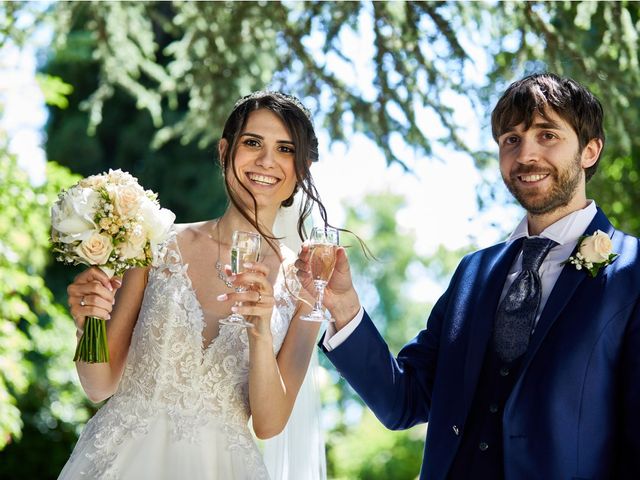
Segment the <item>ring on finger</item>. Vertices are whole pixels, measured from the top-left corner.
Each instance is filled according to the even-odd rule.
[[[79,304],[83,307],[86,306],[85,297],[86,296],[82,296],[82,297]]]
[[[256,292],[258,293],[258,298],[256,302],[257,304],[260,303],[261,303],[262,297],[261,293],[260,291]]]

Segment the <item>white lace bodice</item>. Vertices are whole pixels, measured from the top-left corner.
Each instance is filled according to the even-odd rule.
[[[187,273],[187,266],[183,262],[174,236],[167,244],[159,262],[150,271],[138,320],[134,330],[123,376],[117,391],[86,427],[82,437],[94,436],[96,478],[109,478],[109,469],[118,444],[130,436],[145,434],[152,419],[159,414],[167,415],[173,441],[198,442],[201,428],[222,428],[229,439],[230,448],[236,448],[246,453],[248,463],[263,464],[247,426],[249,417],[248,390],[249,355],[246,329],[235,326],[221,325],[218,336],[204,349],[203,342],[204,315]],[[296,300],[292,293],[297,295],[300,285],[294,273],[292,257],[288,254],[273,289],[276,302],[271,321],[274,353],[278,352],[283,342],[296,306]]]

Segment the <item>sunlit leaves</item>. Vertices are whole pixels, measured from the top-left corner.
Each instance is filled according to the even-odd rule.
[[[49,208],[61,188],[70,186],[77,178],[55,164],[49,164],[46,183],[40,187],[32,187],[26,174],[17,164],[15,157],[7,152],[6,143],[0,146],[0,477],[12,478],[16,470],[31,478],[45,478],[56,475],[60,465],[52,460],[59,456],[68,454],[67,444],[56,445],[53,439],[68,432],[75,438],[77,425],[87,418],[86,402],[78,387],[78,383],[71,364],[75,339],[73,323],[63,308],[56,303],[42,276],[48,258]],[[46,456],[32,442],[41,442],[47,439],[51,443]],[[22,446],[21,455],[14,455],[17,447]],[[32,437],[34,430],[38,432],[37,438]],[[47,471],[50,465],[56,472]]]

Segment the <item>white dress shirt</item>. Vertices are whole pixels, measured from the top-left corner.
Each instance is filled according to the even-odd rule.
[[[589,200],[587,206],[562,218],[545,229],[539,236],[553,240],[559,244],[552,248],[541,264],[539,271],[542,289],[540,304],[536,316],[534,325],[536,324],[563,267],[562,263],[570,256],[576,246],[577,242],[597,213],[596,201]],[[358,327],[363,317],[364,311],[362,306],[357,315],[338,332],[333,324],[329,324],[324,339],[323,345],[329,351],[335,349]],[[505,296],[508,289],[522,269],[522,252],[520,252],[509,270],[501,295],[500,300]],[[525,216],[508,239],[507,244],[519,238],[529,236],[527,216]]]

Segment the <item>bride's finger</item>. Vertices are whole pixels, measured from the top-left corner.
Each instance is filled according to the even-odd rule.
[[[235,287],[241,287],[252,290],[259,290],[265,292],[272,292],[272,287],[267,278],[262,273],[247,271],[240,274],[230,277],[229,280]]]
[[[108,320],[112,317],[110,316],[111,310],[111,305],[105,308],[87,303],[87,299],[81,298],[70,307],[69,311],[78,329],[81,330],[84,328],[85,318],[90,316]]]
[[[310,257],[310,245],[308,241],[305,241],[301,246],[300,250],[298,254],[298,259],[303,262],[308,262],[308,261]]]
[[[243,264],[243,267],[248,271],[259,273],[267,277],[270,272],[270,270],[264,263],[256,262],[248,262]]]
[[[102,284],[105,288],[109,290],[113,290],[109,277],[101,270],[97,267],[90,267],[79,274],[75,277],[72,285],[89,284],[96,282]]]
[[[232,301],[230,302],[250,303],[268,307],[272,307],[275,303],[273,294],[257,290],[246,290],[248,291],[228,293],[219,295],[216,299],[221,302]]]
[[[270,319],[274,306],[272,302],[266,303],[258,303],[244,302],[241,304],[235,304],[231,309],[233,313],[237,313],[246,317],[258,317],[266,319]]]
[[[106,303],[113,303],[115,297],[114,290],[109,290],[100,282],[95,281],[90,283],[76,284],[70,284],[67,289],[69,301],[69,306],[72,307],[74,301],[80,302],[81,297],[86,297],[90,296],[103,298]]]

